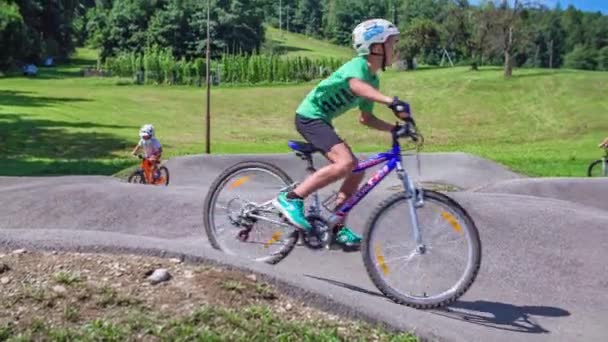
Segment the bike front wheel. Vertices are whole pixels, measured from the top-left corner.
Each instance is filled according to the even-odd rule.
[[[603,160],[596,160],[589,165],[587,173],[589,177],[607,177],[608,175],[608,163]]]
[[[229,254],[272,264],[276,264],[288,255],[294,248],[300,233],[292,226],[284,222],[279,213],[274,207],[271,202],[280,192],[290,187],[293,182],[285,172],[271,164],[260,162],[242,162],[227,169],[216,179],[210,188],[204,203],[204,225],[210,243],[215,248]]]
[[[422,244],[418,245],[414,238],[409,200],[404,193],[396,193],[380,204],[368,221],[364,234],[362,250],[365,267],[372,281],[381,292],[397,303],[421,309],[437,308],[452,302],[464,294],[474,282],[481,264],[481,245],[478,231],[473,221],[464,209],[456,202],[444,194],[429,190],[423,190],[424,205],[415,208],[415,217],[418,223]]]

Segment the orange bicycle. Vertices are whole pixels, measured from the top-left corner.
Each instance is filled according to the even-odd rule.
[[[129,175],[128,180],[129,183],[149,184],[154,185],[163,185],[167,186],[169,183],[169,172],[166,166],[159,166],[157,172],[154,172],[154,163],[140,155],[137,156],[142,160],[139,168]]]

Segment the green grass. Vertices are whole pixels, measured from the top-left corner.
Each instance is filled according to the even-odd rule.
[[[79,274],[70,272],[63,271],[59,271],[53,275],[54,280],[58,283],[60,284],[71,285],[76,284],[82,282],[82,280]]]
[[[420,127],[426,138],[425,151],[465,151],[495,160],[519,172],[537,176],[584,176],[587,164],[602,155],[596,145],[608,132],[608,73],[564,70],[517,69],[512,79],[504,80],[500,68],[485,68],[476,73],[464,68],[422,70],[414,72],[387,72],[381,75],[381,89],[390,94],[396,94],[410,101]],[[138,128],[145,123],[153,123],[165,150],[164,158],[180,155],[202,153],[204,149],[204,126],[205,94],[203,88],[185,87],[118,85],[122,80],[78,77],[74,73],[78,66],[72,65],[51,70],[43,69],[41,77],[31,79],[16,77],[0,79],[0,175],[97,174],[111,174],[138,162],[128,156],[138,139]],[[281,86],[213,88],[212,93],[212,153],[250,153],[289,152],[285,141],[299,137],[293,126],[293,113],[298,104],[315,83]],[[368,152],[383,150],[389,145],[388,135],[364,128],[357,121],[357,114],[353,110],[334,122],[339,132],[357,151]],[[387,109],[377,105],[376,112],[380,117],[393,121],[394,117]],[[77,55],[80,65],[95,62]]]
[[[266,307],[252,306],[236,310],[207,306],[199,309],[190,315],[182,317],[167,317],[153,313],[136,310],[118,320],[96,319],[75,327],[51,326],[40,321],[32,323],[28,330],[17,333],[12,325],[0,326],[0,339],[10,341],[24,341],[47,339],[60,341],[75,340],[98,340],[109,341],[146,340],[181,341],[191,340],[210,341],[367,341],[391,341],[414,342],[418,340],[415,336],[407,333],[391,333],[379,328],[363,324],[354,324],[345,329],[331,322],[303,320],[300,322],[283,319]]]
[[[315,39],[302,34],[288,32],[284,30],[282,32],[276,28],[270,26],[266,26],[266,40],[274,42],[283,50],[285,55],[290,57],[299,56],[313,58],[333,57],[337,58],[348,59],[354,57],[354,50],[348,47],[339,46],[326,41]]]

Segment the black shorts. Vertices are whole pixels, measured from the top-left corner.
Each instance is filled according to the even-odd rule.
[[[319,119],[314,119],[306,118],[297,114],[295,115],[295,125],[297,130],[305,140],[326,153],[330,151],[333,146],[334,146],[344,142],[337,134],[332,126],[324,121]]]

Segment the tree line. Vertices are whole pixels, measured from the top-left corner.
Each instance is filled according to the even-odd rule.
[[[438,64],[447,52],[455,63],[468,64],[475,68],[480,65],[504,65],[507,77],[513,67],[522,66],[553,68],[562,67],[596,70],[608,70],[608,16],[597,13],[582,12],[571,6],[564,8],[549,8],[524,0],[503,0],[485,1],[475,7],[465,0],[211,0],[211,43],[214,59],[220,59],[223,54],[256,54],[264,51],[264,23],[269,24],[282,29],[328,40],[341,45],[351,45],[351,31],[358,22],[373,17],[383,17],[395,22],[403,33],[400,45],[401,55],[411,67],[414,58],[428,64]],[[0,70],[20,62],[40,62],[46,55],[65,60],[76,46],[88,45],[99,49],[101,59],[131,53],[142,54],[149,48],[170,49],[174,59],[192,61],[205,55],[207,16],[206,0],[1,0],[0,9]]]
[[[564,9],[560,7],[549,8],[536,2],[519,0],[511,1],[504,0],[484,1],[478,6],[473,6],[465,0],[281,0],[282,8],[276,0],[265,0],[266,21],[282,29],[326,39],[338,44],[347,45],[351,42],[350,32],[354,26],[362,20],[372,17],[382,17],[393,21],[402,31],[401,54],[411,65],[414,57],[428,64],[438,64],[446,50],[456,63],[469,64],[475,69],[479,64],[504,65],[508,74],[513,66],[523,66],[553,68],[564,66],[572,68],[608,70],[608,16],[598,13],[583,12],[571,6]]]

